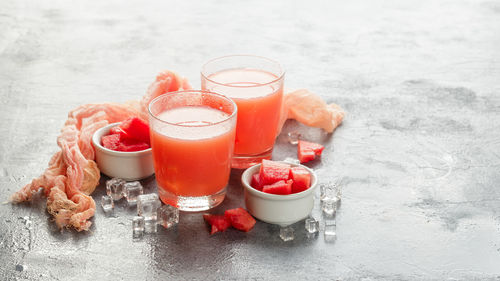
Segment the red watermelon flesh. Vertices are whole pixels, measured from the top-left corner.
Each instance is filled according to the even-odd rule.
[[[107,135],[102,137],[101,142],[102,140],[102,145],[106,148],[112,150],[118,150],[118,148],[120,144],[120,135],[118,134],[110,134],[112,135]]]
[[[111,128],[107,136],[103,136],[101,140],[103,146],[109,149],[117,151],[126,152],[130,152],[141,151],[150,148],[149,131],[149,126],[141,119],[136,117],[132,117],[124,121],[119,125]]]
[[[263,184],[262,184],[261,180],[260,175],[259,173],[252,175],[251,183],[250,185],[255,189],[261,191],[262,191]]]
[[[204,214],[203,217],[205,221],[211,225],[211,231],[210,233],[211,235],[217,232],[222,232],[224,231],[231,226],[231,221],[227,219],[225,215]]]
[[[272,194],[283,195],[287,195],[292,193],[292,186],[293,180],[287,180],[286,183],[283,179],[279,181],[274,183],[270,185],[265,185],[262,190],[263,192]]]
[[[298,158],[301,163],[304,163],[312,160],[321,155],[324,148],[325,147],[321,145],[316,143],[299,140],[298,143],[297,150],[298,154]]]
[[[291,190],[292,193],[296,193],[301,192],[306,190],[310,187],[311,183],[311,174],[305,169],[301,167],[292,167],[290,171],[290,177],[293,181],[292,185]]]
[[[132,117],[122,122],[119,126],[121,130],[125,132],[125,136],[127,136],[127,138],[131,138],[141,142],[147,143],[149,146],[150,142],[149,127],[147,123],[141,119],[136,117]]]
[[[281,180],[285,181],[289,179],[290,169],[290,165],[269,160],[263,160],[261,165],[259,175],[260,173],[260,181],[262,185],[267,185],[272,184]]]
[[[241,208],[238,208],[234,209],[226,210],[224,216],[230,221],[232,226],[237,229],[243,231],[247,232],[253,228],[256,222],[255,220],[245,209]]]
[[[121,142],[120,143],[117,149],[115,150],[126,152],[132,152],[141,151],[150,148],[150,147],[147,143],[137,142],[133,143]]]

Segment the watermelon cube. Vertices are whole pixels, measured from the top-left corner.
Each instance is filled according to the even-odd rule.
[[[217,232],[222,232],[224,231],[231,226],[231,221],[224,215],[204,214],[203,217],[205,221],[211,225],[211,231],[210,233],[211,235]]]
[[[106,148],[112,150],[118,150],[118,148],[120,144],[120,135],[118,134],[111,134],[109,135],[103,136],[101,139],[102,145]]]
[[[290,165],[269,160],[262,160],[262,161],[259,173],[260,175],[260,181],[262,185],[267,185],[272,184],[281,180],[285,181],[289,179],[290,169]]]
[[[311,183],[311,174],[305,168],[301,167],[292,167],[290,171],[290,177],[293,181],[292,185],[291,190],[292,193],[296,193],[301,192],[306,190],[310,187]]]
[[[301,163],[304,163],[315,159],[316,157],[321,155],[324,148],[325,147],[321,145],[316,143],[299,140],[298,143],[297,150],[298,154],[298,158]]]
[[[251,180],[251,184],[250,184],[253,188],[257,190],[262,191],[262,189],[263,185],[261,181],[260,175],[261,174],[257,173],[253,175]]]
[[[149,127],[147,123],[141,119],[137,117],[132,117],[122,122],[119,127],[125,133],[124,135],[125,137],[137,140],[141,142],[147,143],[149,146],[150,142]]]
[[[232,226],[237,229],[243,231],[247,232],[253,228],[256,222],[255,220],[245,209],[241,208],[235,208],[237,209],[233,209],[227,210],[225,211],[224,216],[230,221]]]
[[[280,180],[280,181],[274,183],[270,185],[264,185],[262,191],[266,193],[281,195],[287,195],[291,194],[292,190],[292,188],[293,180],[289,180],[285,181],[284,180]]]

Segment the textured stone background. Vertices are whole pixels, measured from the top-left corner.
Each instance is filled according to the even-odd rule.
[[[0,6],[0,202],[6,202],[10,195],[43,171],[52,154],[58,149],[55,140],[69,110],[81,104],[106,101],[119,102],[140,98],[159,70],[172,69],[188,77],[199,88],[199,69],[205,61],[224,54],[251,53],[278,59],[287,69],[286,84],[288,88],[308,88],[328,101],[340,104],[348,113],[343,125],[332,136],[290,121],[285,125],[284,132],[299,130],[309,139],[327,145],[323,158],[309,164],[325,182],[337,177],[344,178],[342,207],[337,217],[338,239],[334,244],[325,243],[321,234],[317,239],[307,240],[301,223],[296,224],[296,240],[286,243],[279,240],[277,227],[260,222],[248,233],[232,231],[210,236],[200,214],[181,214],[181,224],[174,230],[164,231],[134,244],[131,239],[131,210],[118,203],[115,217],[106,217],[98,207],[90,233],[58,232],[45,210],[45,198],[21,205],[0,204],[0,280],[120,280],[161,279],[340,280],[500,280],[500,1],[469,1],[197,1],[2,1]],[[233,172],[227,198],[217,211],[243,204],[238,172]],[[277,141],[274,158],[279,159],[296,154],[282,134]],[[154,178],[143,181],[148,191],[156,190]],[[98,204],[103,191],[101,185],[95,195]]]

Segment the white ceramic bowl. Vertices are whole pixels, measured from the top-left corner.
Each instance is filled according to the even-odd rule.
[[[311,186],[306,191],[288,195],[278,195],[266,193],[257,190],[250,186],[252,175],[259,172],[261,164],[255,165],[245,170],[241,179],[244,189],[245,202],[247,210],[256,218],[265,222],[282,226],[286,226],[294,223],[306,218],[311,213],[314,203],[314,193],[317,186],[317,177],[314,171],[303,165],[286,163],[292,166],[301,166],[311,173]]]
[[[102,136],[107,135],[112,127],[119,125],[121,123],[113,123],[97,130],[92,137],[92,143],[95,149],[96,155],[96,162],[101,172],[111,177],[121,178],[127,180],[139,180],[151,176],[154,172],[152,152],[151,148],[142,151],[132,152],[126,152],[114,151],[106,148],[101,145],[101,140]]]

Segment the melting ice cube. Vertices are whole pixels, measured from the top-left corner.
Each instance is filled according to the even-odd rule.
[[[305,221],[305,228],[307,232],[312,234],[318,232],[319,230],[319,221],[313,218],[307,218]]]
[[[325,221],[324,238],[325,242],[329,242],[327,243],[333,242],[335,241],[337,236],[336,233],[336,224],[335,220],[331,221]]]
[[[327,182],[329,183],[324,183],[320,185],[320,199],[322,202],[327,200],[336,199],[339,201],[341,196],[341,191],[340,186],[338,182]]]
[[[137,203],[138,196],[143,194],[143,188],[140,182],[138,181],[135,181],[131,182],[125,183],[124,188],[124,195],[128,203],[132,205]]]
[[[337,208],[339,200],[338,198],[330,198],[323,200],[321,203],[322,210],[325,215],[330,216],[334,216],[336,213]]]
[[[103,195],[101,199],[101,205],[105,213],[108,213],[112,211],[114,207],[114,203],[112,197],[107,195]]]
[[[283,241],[287,242],[288,241],[292,241],[294,238],[294,231],[293,227],[290,226],[280,227],[280,237]]]
[[[159,200],[158,195],[154,193],[149,193],[151,194],[147,194],[139,195],[137,199],[137,208],[138,214],[139,216],[143,216],[146,220],[150,220],[154,219],[156,222],[157,216],[157,212],[158,206],[159,208],[161,204]]]
[[[144,217],[140,216],[135,216],[132,221],[132,225],[133,237],[134,240],[138,240],[142,239],[145,231],[145,221]]]
[[[170,205],[164,205],[160,207],[159,207],[157,211],[158,221],[163,227],[168,228],[169,228],[175,225],[179,222],[179,210],[176,208]]]
[[[107,181],[106,182],[106,191],[107,195],[112,197],[113,200],[119,200],[123,197],[124,189],[124,185],[126,182],[125,180],[118,178],[113,178]]]

